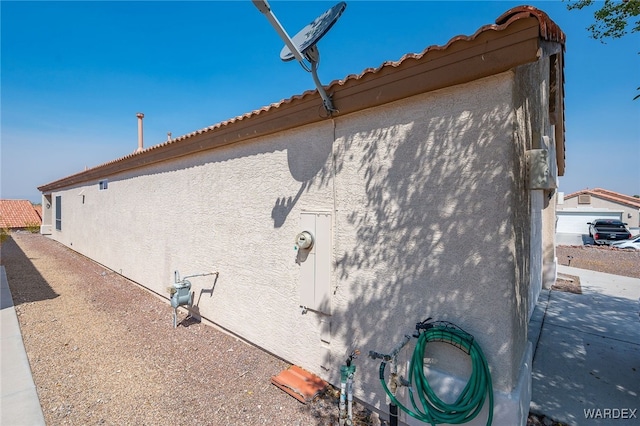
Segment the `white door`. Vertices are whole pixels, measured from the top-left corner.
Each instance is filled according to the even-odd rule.
[[[589,234],[589,226],[587,223],[597,219],[614,219],[621,220],[622,212],[602,211],[565,211],[557,210],[557,216],[558,220],[557,225],[557,233],[585,234]]]

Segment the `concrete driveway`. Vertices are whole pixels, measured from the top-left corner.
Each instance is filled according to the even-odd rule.
[[[556,233],[556,245],[590,245],[594,244],[593,238],[586,234],[578,234],[560,233]]]
[[[532,411],[571,425],[640,425],[640,279],[630,278],[559,265],[559,272],[580,277],[583,295],[554,291],[543,291],[530,325],[530,338],[535,348],[532,378]]]

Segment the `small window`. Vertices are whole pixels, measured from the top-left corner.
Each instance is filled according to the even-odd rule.
[[[56,230],[62,231],[61,230],[61,196],[56,196],[55,199],[55,224]]]
[[[106,180],[103,180],[99,181],[99,189],[102,190],[107,190],[108,188],[108,180],[104,179]]]
[[[588,194],[581,194],[583,195],[578,195],[578,204],[590,204],[591,202],[591,196]]]

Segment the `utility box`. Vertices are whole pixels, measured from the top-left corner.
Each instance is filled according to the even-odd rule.
[[[534,190],[551,190],[557,188],[557,181],[558,173],[555,155],[556,157],[555,142],[554,137],[545,135],[540,138],[539,147],[525,152],[525,158],[527,170],[528,188]],[[553,125],[551,134],[554,134]]]
[[[302,212],[300,218],[300,230],[301,234],[307,233],[312,236],[313,242],[306,249],[304,245],[298,245],[297,261],[300,266],[300,305],[304,308],[330,315],[331,311],[331,269],[332,247],[332,219],[330,213],[314,212]]]
[[[546,149],[532,149],[525,153],[528,175],[528,188],[533,190],[538,189],[546,190],[550,189],[554,189],[557,187],[556,180],[556,176],[554,173],[554,169],[550,164],[552,159],[555,163],[555,159],[550,158],[550,151]]]

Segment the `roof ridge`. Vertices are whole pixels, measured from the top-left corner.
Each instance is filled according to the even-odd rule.
[[[508,10],[496,19],[496,24],[501,25],[507,25],[516,20],[528,17],[534,17],[538,19],[540,27],[541,36],[548,41],[554,41],[564,44],[566,41],[566,36],[557,24],[543,11],[533,6],[527,5],[521,5]]]
[[[586,194],[590,195],[620,202],[634,206],[640,207],[640,198],[638,198],[624,194],[609,190],[601,188],[595,188],[591,189],[587,188],[582,190],[576,191],[572,193],[565,196],[565,199],[572,198],[579,195]]]

